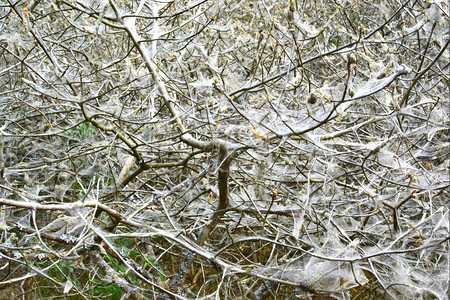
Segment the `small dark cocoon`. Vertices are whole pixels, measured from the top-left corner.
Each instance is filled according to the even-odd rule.
[[[308,99],[308,103],[311,104],[315,104],[317,102],[317,98],[316,95],[312,94],[311,94]]]

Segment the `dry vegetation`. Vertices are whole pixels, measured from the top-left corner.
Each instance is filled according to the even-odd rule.
[[[23,299],[376,299],[446,299],[448,293],[449,81],[449,9],[446,1],[233,1],[229,0],[195,1],[24,1],[0,0],[0,294]]]

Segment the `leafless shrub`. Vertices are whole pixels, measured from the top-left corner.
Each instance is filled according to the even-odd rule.
[[[448,153],[449,98],[448,5],[442,1],[281,1],[0,1],[0,230],[0,288],[24,299],[53,297],[163,299],[169,298],[261,299],[340,298],[444,299],[448,293]]]

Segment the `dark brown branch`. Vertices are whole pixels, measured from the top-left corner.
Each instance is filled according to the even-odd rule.
[[[229,170],[232,159],[232,157],[229,152],[226,143],[222,143],[218,142],[218,178],[219,200],[218,205],[207,225],[198,236],[196,242],[199,246],[203,245],[211,233],[220,221],[226,211],[229,202],[228,197],[228,184]],[[169,285],[171,289],[175,290],[182,285],[186,274],[188,273],[196,255],[191,251],[188,250],[185,254],[184,260],[176,276]]]

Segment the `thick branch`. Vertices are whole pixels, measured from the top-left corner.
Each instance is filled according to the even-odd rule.
[[[229,202],[228,199],[228,184],[229,170],[232,158],[225,143],[219,143],[218,146],[219,150],[218,161],[218,177],[219,199],[218,205],[207,225],[199,235],[196,242],[198,246],[202,246],[221,219],[225,213]],[[188,250],[185,254],[184,260],[176,276],[170,284],[170,287],[175,290],[182,285],[185,276],[189,271],[194,259],[196,255],[192,251]]]

